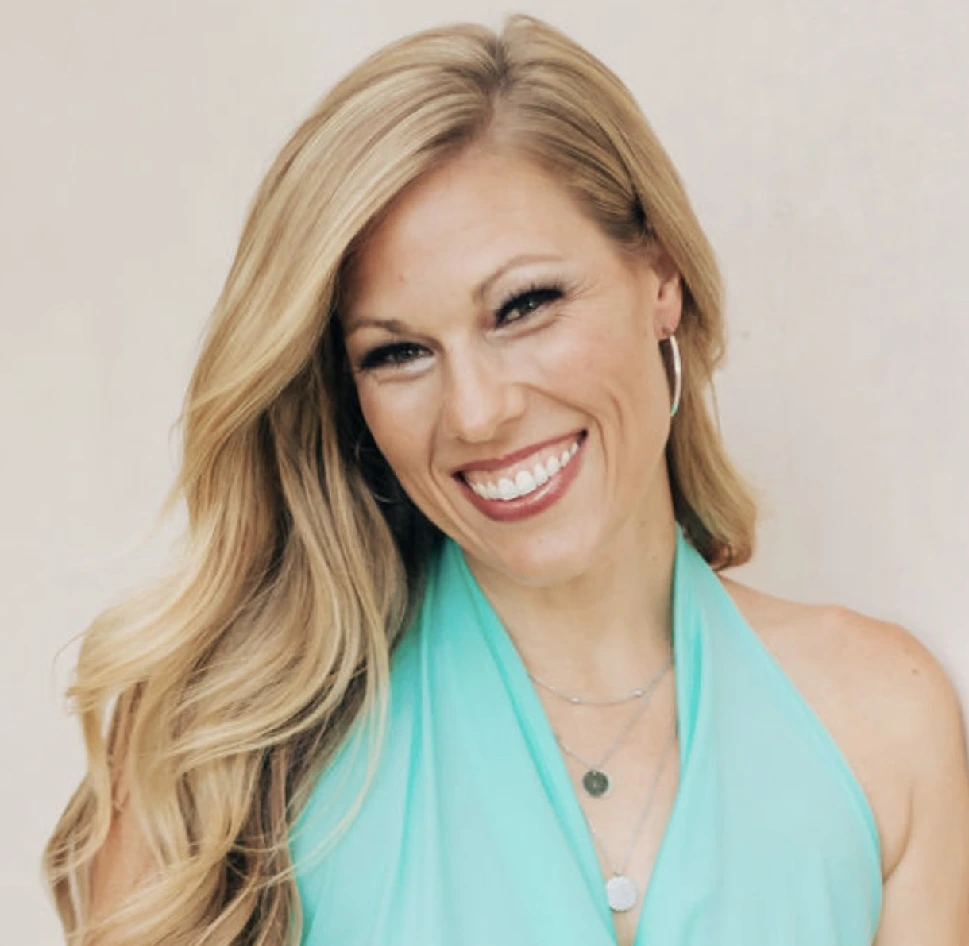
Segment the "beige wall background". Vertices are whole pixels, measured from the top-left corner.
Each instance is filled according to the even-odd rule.
[[[628,82],[678,164],[722,262],[728,293],[729,361],[717,384],[724,434],[740,465],[768,496],[757,558],[735,576],[770,591],[808,601],[835,601],[909,627],[939,656],[969,703],[969,281],[969,122],[969,5],[963,0],[754,0],[633,3],[545,0],[518,7],[548,18],[597,53]],[[488,0],[335,3],[324,0],[182,0],[178,2],[3,0],[0,33],[0,320],[0,400],[3,412],[0,681],[0,800],[6,821],[0,864],[4,942],[45,946],[61,940],[39,880],[39,849],[82,769],[81,739],[60,695],[77,648],[69,643],[100,609],[159,568],[174,531],[142,542],[174,473],[178,442],[170,436],[207,314],[225,277],[249,198],[283,140],[328,85],[369,51],[407,31],[459,18],[497,24],[510,7]]]

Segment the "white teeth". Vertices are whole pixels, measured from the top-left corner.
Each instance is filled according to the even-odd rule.
[[[500,499],[507,501],[517,497],[518,491],[511,479],[502,477],[498,482],[497,486]]]
[[[546,483],[566,466],[578,451],[579,445],[577,441],[559,455],[553,455],[544,463],[536,463],[532,470],[520,470],[513,480],[509,477],[501,477],[496,484],[492,482],[469,484],[472,490],[478,495],[490,500],[509,501],[528,494]]]
[[[531,473],[526,470],[522,470],[515,476],[515,485],[520,495],[532,492],[537,486],[535,479]]]

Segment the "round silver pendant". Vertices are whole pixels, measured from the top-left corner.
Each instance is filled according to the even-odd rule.
[[[625,912],[633,908],[638,898],[638,890],[632,880],[625,875],[617,874],[608,880],[606,887],[607,896],[610,908],[615,912]]]
[[[592,796],[597,798],[607,796],[611,788],[611,784],[608,777],[604,772],[596,770],[589,770],[584,775],[582,779],[582,784],[587,793]]]

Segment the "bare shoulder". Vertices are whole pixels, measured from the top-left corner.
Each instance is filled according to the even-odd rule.
[[[720,575],[721,582],[740,611],[834,738],[869,800],[881,838],[883,876],[890,876],[904,853],[912,826],[913,796],[917,781],[932,767],[965,765],[962,713],[954,687],[934,655],[907,628],[836,605],[811,605],[772,596]]]

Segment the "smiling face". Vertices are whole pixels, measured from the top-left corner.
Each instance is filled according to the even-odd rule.
[[[673,521],[664,450],[669,430],[670,392],[658,345],[678,324],[681,305],[680,280],[660,252],[624,254],[552,179],[520,156],[472,149],[430,174],[399,197],[365,244],[351,272],[342,317],[348,354],[364,418],[376,443],[411,499],[432,522],[461,545],[472,564],[537,587],[570,580],[642,548],[643,533]]]

